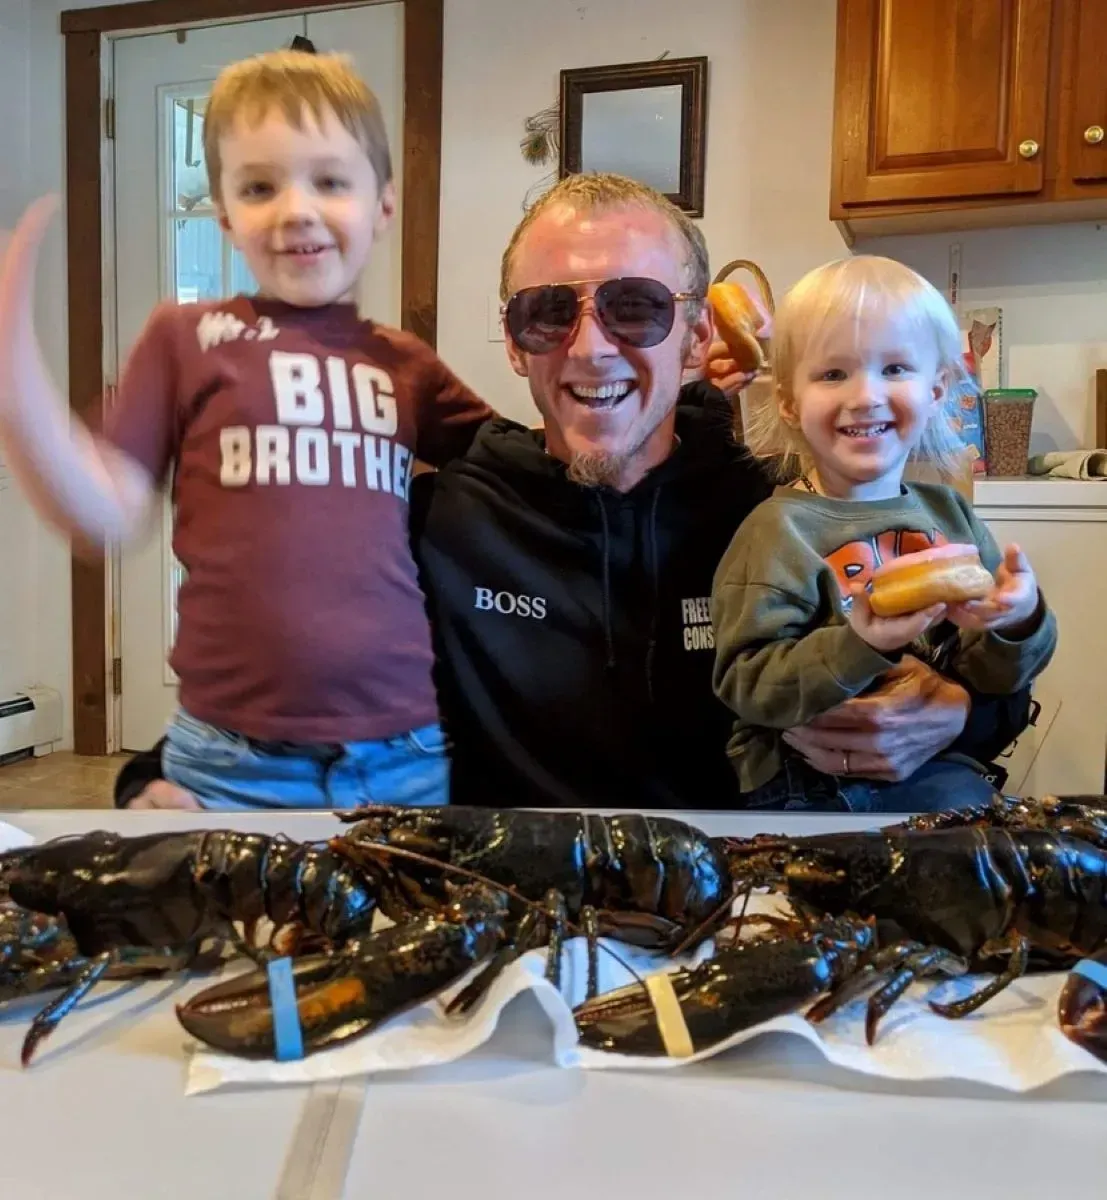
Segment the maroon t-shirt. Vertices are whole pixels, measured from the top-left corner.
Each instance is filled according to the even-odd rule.
[[[179,595],[179,633],[170,661],[180,680],[180,704],[196,718],[259,739],[328,743],[389,737],[437,720],[429,629],[407,534],[408,488],[415,456],[436,466],[466,451],[480,423],[494,415],[425,344],[408,334],[360,319],[353,304],[301,310],[277,301],[240,297],[222,302],[157,307],[131,352],[104,434],[145,467],[160,486],[172,473],[175,553],[188,573]]]

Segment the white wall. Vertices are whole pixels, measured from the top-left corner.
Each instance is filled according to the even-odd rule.
[[[13,482],[0,493],[0,699],[27,683],[42,682],[58,688],[69,697],[69,581],[64,546],[41,529]],[[0,229],[9,230],[34,192],[30,184],[32,132],[31,122],[33,66],[28,57],[31,41],[31,0],[0,0],[0,110],[5,114],[0,129]],[[50,139],[50,146],[60,148],[60,136],[56,131]],[[48,284],[44,290],[49,296],[55,290]]]
[[[502,343],[488,341],[487,301],[497,291],[499,258],[527,193],[548,171],[527,165],[518,149],[523,119],[556,100],[560,68],[703,54],[710,58],[705,231],[716,267],[731,257],[752,257],[765,267],[778,294],[809,268],[845,250],[827,216],[833,83],[835,0],[523,0],[446,0],[439,336],[442,355],[502,412],[530,422],[535,416],[525,386],[507,368]],[[1107,235],[1090,225],[962,234],[965,304],[1002,304],[1011,382],[1041,389],[1036,445],[1077,446],[1090,435],[1092,371],[1107,362]],[[64,162],[61,50],[56,18],[61,7],[90,7],[79,0],[0,0],[0,101],[5,101],[0,144],[7,190],[0,184],[0,228],[32,194],[61,186]],[[24,594],[0,599],[0,683],[37,678],[69,691],[69,574],[67,548],[21,513],[22,527],[32,530],[31,550],[1,557],[5,586],[14,568],[27,569]],[[58,229],[45,246],[39,307],[43,340],[59,380],[65,379],[64,257]],[[860,247],[900,256],[946,287],[950,235],[890,239]],[[30,44],[30,67],[22,66],[19,51]]]

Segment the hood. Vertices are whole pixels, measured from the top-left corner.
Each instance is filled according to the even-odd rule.
[[[568,480],[566,464],[546,454],[544,433],[505,418],[483,424],[466,458],[453,469],[493,474],[501,487],[506,485],[534,505],[570,527],[590,529],[598,524],[606,504],[655,505],[657,491],[694,473],[701,487],[705,473],[732,471],[739,462],[755,470],[748,452],[731,438],[732,410],[724,394],[709,383],[695,383],[684,386],[677,406],[675,430],[680,443],[671,455],[625,494],[606,487],[588,488]]]

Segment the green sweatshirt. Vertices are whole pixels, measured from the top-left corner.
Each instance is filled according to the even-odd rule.
[[[879,501],[837,500],[781,486],[742,523],[715,573],[711,609],[716,638],[715,693],[737,716],[728,750],[745,793],[772,780],[782,767],[781,733],[808,722],[869,688],[904,652],[886,656],[862,641],[849,624],[850,586],[869,583],[875,567],[901,555],[945,542],[976,544],[984,566],[994,573],[1003,560],[1001,551],[964,498],[952,488],[933,484],[905,484],[900,497]],[[962,631],[945,621],[907,651],[962,680],[980,694],[1005,695],[1023,689],[1048,664],[1057,643],[1056,619],[1042,601],[1034,632],[1015,642],[995,632]]]

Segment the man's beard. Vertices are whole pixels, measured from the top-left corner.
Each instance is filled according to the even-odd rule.
[[[655,414],[647,414],[651,418],[629,449],[617,451],[600,450],[572,453],[567,470],[567,476],[571,481],[586,487],[608,487],[621,491],[624,481],[630,473],[636,459],[668,415],[664,410]]]

